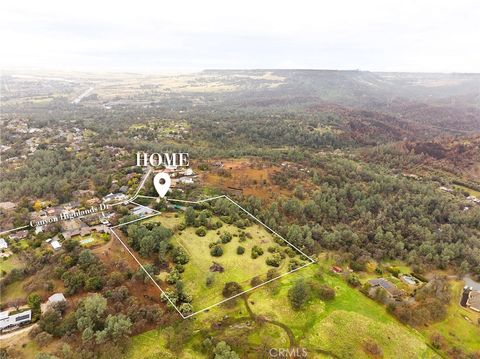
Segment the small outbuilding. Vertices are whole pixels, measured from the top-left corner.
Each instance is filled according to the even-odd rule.
[[[52,295],[48,298],[47,306],[48,305],[53,305],[60,302],[66,302],[66,299],[63,293],[56,293]]]
[[[0,249],[6,249],[8,248],[8,244],[4,238],[0,238]]]
[[[54,250],[59,250],[62,246],[60,242],[59,243],[58,239],[52,239],[50,242],[50,244]]]

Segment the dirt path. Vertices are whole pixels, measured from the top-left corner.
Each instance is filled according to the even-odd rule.
[[[295,337],[292,330],[285,324],[278,321],[268,319],[264,316],[256,315],[252,310],[248,302],[249,295],[242,295],[243,299],[245,303],[246,308],[249,314],[250,318],[256,321],[265,322],[270,324],[275,325],[283,329],[286,333],[289,338],[290,344],[290,349],[295,348],[297,344],[295,340]],[[314,348],[313,350],[317,353],[323,354],[329,356],[333,358],[340,359],[337,355],[327,350],[324,350],[320,348]]]
[[[242,295],[245,305],[250,317],[254,320],[257,321],[269,323],[273,325],[275,325],[283,329],[286,333],[289,338],[290,344],[290,348],[294,348],[296,345],[295,338],[292,330],[286,325],[282,323],[277,321],[271,320],[264,316],[255,315],[252,310],[248,302],[248,299],[249,295]]]
[[[0,340],[4,340],[12,338],[22,334],[27,333],[31,330],[37,326],[37,324],[33,324],[23,328],[16,330],[0,335]]]

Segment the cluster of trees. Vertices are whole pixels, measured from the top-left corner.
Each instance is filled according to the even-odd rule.
[[[311,253],[317,251],[320,247],[347,252],[355,259],[364,258],[372,258],[376,260],[392,259],[403,259],[410,264],[425,265],[432,265],[444,268],[449,265],[455,265],[464,272],[472,271],[480,274],[480,239],[478,228],[480,221],[480,208],[475,206],[464,212],[464,204],[459,200],[455,200],[439,191],[434,183],[417,181],[383,173],[369,166],[361,166],[353,161],[337,158],[317,159],[318,170],[312,172],[310,181],[316,186],[300,195],[303,199],[293,197],[288,199],[280,198],[266,206],[256,198],[248,198],[243,202],[246,209],[262,218],[267,225],[278,230],[286,239],[304,251]]]
[[[53,198],[62,203],[66,203],[72,199],[72,193],[79,189],[89,189],[92,183],[100,194],[106,194],[111,184],[110,174],[114,171],[115,164],[109,154],[99,149],[92,149],[90,156],[82,157],[76,156],[76,152],[69,152],[62,148],[58,148],[54,150],[37,150],[31,156],[27,157],[25,165],[12,171],[2,171],[0,178],[0,197],[6,199],[27,198]]]
[[[57,303],[49,308],[42,316],[38,323],[38,328],[32,330],[29,334],[37,343],[41,347],[47,345],[53,338],[72,337],[78,333],[81,338],[81,352],[85,353],[104,352],[108,352],[112,346],[126,347],[128,337],[132,332],[133,325],[130,317],[122,313],[112,313],[108,306],[107,299],[99,294],[91,294],[82,300],[76,310],[67,312],[67,304],[64,302]]]
[[[127,234],[127,240],[130,246],[144,257],[151,257],[155,254],[155,260],[151,263],[147,264],[136,273],[135,277],[145,282],[151,280],[145,272],[145,269],[151,276],[158,274],[162,268],[167,268],[171,262],[174,265],[166,278],[166,282],[171,285],[170,289],[166,292],[166,296],[162,294],[162,300],[170,307],[172,301],[185,316],[194,311],[191,305],[192,297],[185,290],[182,280],[182,274],[185,270],[184,265],[188,263],[189,259],[188,255],[182,247],[172,245],[169,240],[173,234],[171,230],[156,223],[134,223],[127,226],[121,227],[123,232]],[[128,221],[129,215],[121,220],[124,222]]]
[[[142,257],[149,257],[158,252],[159,260],[164,261],[166,252],[171,248],[169,240],[172,235],[172,231],[171,230],[156,223],[152,223],[140,224],[134,223],[127,226],[123,226],[122,230],[128,234],[128,243],[133,249],[139,252]]]
[[[93,292],[101,290],[105,284],[106,270],[103,264],[90,250],[82,248],[77,241],[69,239],[64,241],[63,245],[64,251],[56,262],[57,265],[54,271],[56,277],[63,280],[66,294],[72,295],[83,290]]]
[[[401,321],[410,325],[420,327],[435,322],[440,321],[446,318],[448,306],[451,300],[451,288],[447,279],[442,277],[436,277],[418,290],[415,295],[415,301],[411,302],[391,303],[386,308]]]
[[[71,343],[62,345],[59,356],[67,358],[86,357],[93,357],[107,353],[120,353],[127,345],[129,335],[143,331],[148,327],[162,320],[168,320],[168,314],[161,315],[159,304],[147,304],[139,302],[139,298],[132,296],[126,285],[128,281],[134,281],[138,279],[127,267],[122,261],[116,263],[113,270],[107,272],[105,267],[91,251],[83,249],[75,241],[65,240],[62,251],[48,256],[32,255],[32,267],[37,269],[49,265],[55,266],[54,275],[61,278],[64,282],[66,290],[67,302],[62,302],[49,306],[43,314],[40,313],[41,297],[35,293],[31,293],[27,299],[27,303],[32,310],[34,320],[39,319],[37,329],[31,330],[30,337],[42,348],[46,346],[55,338],[63,338],[64,342]],[[90,294],[81,301],[79,305],[73,307],[69,295],[83,290],[97,293]],[[81,337],[81,344],[76,340]]]
[[[298,279],[288,291],[288,298],[293,309],[298,310],[302,309],[306,303],[313,298],[318,298],[324,301],[334,300],[335,296],[335,290],[331,287],[324,283],[323,284],[313,279],[306,281],[302,279]]]

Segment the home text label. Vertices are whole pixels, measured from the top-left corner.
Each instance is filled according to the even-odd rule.
[[[175,166],[184,167],[189,166],[189,153],[155,153],[149,154],[146,152],[137,152],[136,157],[136,165],[144,167],[149,165],[153,167],[164,166]]]

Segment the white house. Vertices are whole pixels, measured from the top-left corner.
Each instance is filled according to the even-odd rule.
[[[55,293],[49,297],[47,302],[47,306],[50,306],[60,302],[66,302],[66,299],[63,293]]]
[[[0,249],[6,249],[8,248],[8,244],[4,238],[0,238]]]
[[[103,201],[105,202],[118,201],[122,201],[127,199],[129,197],[122,193],[114,193],[116,194],[111,193],[103,197]]]
[[[54,250],[59,250],[62,246],[60,242],[59,243],[58,239],[52,239],[50,242],[50,244]]]
[[[9,311],[6,311],[0,312],[0,330],[3,330],[7,328],[13,327],[27,323],[31,321],[31,309],[10,315]]]
[[[189,177],[181,177],[178,179],[178,183],[179,182],[183,184],[192,184],[194,183],[193,178]]]
[[[134,208],[133,207],[132,213],[135,215],[142,217],[153,213],[153,211],[151,208],[144,206],[138,206]]]

